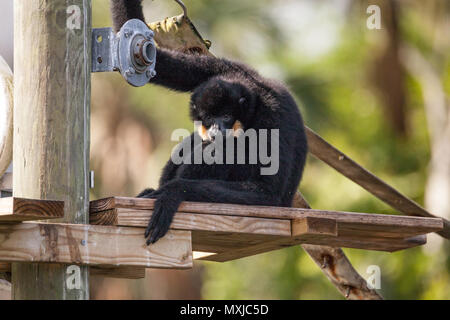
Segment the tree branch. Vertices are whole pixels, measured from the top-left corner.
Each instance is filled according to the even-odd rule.
[[[303,244],[301,246],[321,269],[322,271],[337,289],[346,299],[353,300],[381,300],[384,298],[373,289],[368,288],[366,280],[359,275],[350,262],[341,248],[337,248],[315,245]],[[293,207],[302,208],[311,208],[302,195],[298,192],[293,202]]]

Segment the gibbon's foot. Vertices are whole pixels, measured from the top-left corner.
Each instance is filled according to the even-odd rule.
[[[152,193],[156,192],[154,191],[156,190],[152,188],[148,188],[139,193],[136,197],[141,198],[141,197],[144,198],[151,198]]]
[[[170,190],[169,192],[169,188],[162,188],[155,191],[151,196],[156,198],[153,213],[149,222],[147,228],[145,232],[145,236],[147,245],[153,244],[161,238],[167,233],[172,222],[174,216],[178,209],[181,200],[178,196],[176,191]]]

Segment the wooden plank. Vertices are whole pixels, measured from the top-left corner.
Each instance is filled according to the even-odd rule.
[[[307,236],[291,238],[281,238],[271,241],[262,242],[251,246],[233,249],[225,250],[214,255],[207,255],[203,257],[198,257],[197,260],[224,262],[243,258],[271,251],[302,244],[306,244],[322,245],[335,248],[344,247],[359,249],[381,251],[393,252],[422,245],[426,243],[426,236],[422,235],[406,239],[400,239],[390,240],[377,238],[364,240],[358,239],[333,238],[321,235],[315,236]]]
[[[191,235],[189,231],[172,230],[163,238],[154,245],[146,246],[144,239],[144,232],[142,228],[85,225],[67,224],[39,223],[24,222],[20,224],[0,225],[0,261],[7,262],[31,262],[62,263],[95,266],[119,266],[186,269],[192,267]]]
[[[63,218],[64,216],[64,201],[36,200],[13,197],[7,198],[0,198],[0,222],[16,222],[37,220]]]
[[[123,197],[107,197],[109,198],[104,198],[96,200],[90,201],[90,207],[89,205],[90,214],[97,212],[106,211],[111,209],[120,208],[132,208],[139,209],[139,207],[135,206],[128,206],[120,205],[120,203],[125,203],[125,201],[131,201],[139,203],[139,202],[143,202],[134,200],[137,198]],[[151,209],[149,208],[143,208],[146,209]],[[154,200],[153,202],[152,200],[152,206],[153,204]]]
[[[365,189],[381,200],[402,213],[408,215],[437,218],[436,216],[430,213],[415,202],[408,198],[379,178],[364,168],[330,144],[309,128],[305,126],[308,141],[309,151],[310,153]],[[450,221],[443,219],[444,225],[443,229],[436,232],[449,240],[450,238]]]
[[[293,220],[305,217],[309,217],[324,218],[336,220],[339,224],[340,232],[345,232],[342,234],[352,233],[356,230],[363,232],[365,236],[372,236],[376,237],[380,236],[394,238],[403,238],[442,230],[443,226],[443,220],[439,218],[429,218],[375,214],[331,211],[327,210],[317,210],[301,208],[276,207],[260,206],[250,206],[230,204],[202,203],[198,202],[183,202],[179,208],[179,212],[202,214],[208,214],[232,216],[238,216],[279,219],[289,219]],[[154,199],[130,198],[116,197],[91,202],[91,214],[101,209],[105,210],[116,208],[134,208],[143,211],[153,209]],[[150,217],[151,212],[147,213]]]
[[[231,216],[207,214],[198,214],[179,212],[175,216],[171,226],[172,229],[200,231],[225,232],[228,233],[243,233],[255,235],[270,235],[291,236],[291,223],[289,219],[272,219],[236,216]],[[103,213],[92,213],[90,216],[90,223],[96,225],[111,225],[135,227],[146,227],[152,214],[151,210],[120,209],[110,209]]]
[[[146,269],[137,267],[118,267],[110,268],[104,267],[92,266],[88,268],[91,276],[100,276],[116,278],[133,279],[138,279],[145,278],[145,273]],[[0,273],[11,273],[11,263],[0,262]]]

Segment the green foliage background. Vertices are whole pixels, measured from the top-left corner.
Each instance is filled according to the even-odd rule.
[[[357,161],[422,205],[430,153],[429,140],[421,89],[416,79],[408,75],[405,81],[407,98],[408,137],[398,137],[387,122],[379,99],[367,76],[383,31],[366,29],[366,4],[357,1],[215,0],[185,0],[190,16],[204,37],[211,40],[214,54],[246,62],[267,76],[279,79],[287,83],[296,97],[307,124],[326,139]],[[205,263],[201,295],[206,299],[342,299],[340,295],[309,257],[299,248],[290,248],[228,263]],[[357,250],[345,250],[356,269],[366,278],[368,265],[379,265],[382,273],[382,293],[386,298],[401,299],[450,299],[450,268],[449,247],[448,242],[435,250],[427,246],[390,254]],[[94,75],[93,80],[105,78],[128,91],[129,105],[148,120],[155,146],[154,157],[146,169],[152,172],[151,181],[141,181],[142,185],[156,186],[160,171],[175,143],[169,140],[172,130],[179,128],[194,129],[188,117],[188,96],[150,85],[143,88],[130,88],[116,75]],[[363,212],[394,213],[395,211],[317,160],[309,158],[301,189],[313,208]],[[402,40],[417,48],[427,57],[435,57],[429,33],[434,17],[423,15],[417,1],[405,1],[401,6],[399,21]],[[172,1],[145,1],[145,11],[148,22],[179,14],[180,8]],[[97,0],[93,2],[93,27],[111,26],[108,0]],[[448,53],[439,56],[440,76],[448,95],[450,91],[450,57]],[[441,31],[448,39],[448,29]]]

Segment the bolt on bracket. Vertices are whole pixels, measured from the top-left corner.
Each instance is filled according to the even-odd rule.
[[[92,30],[92,72],[106,72],[119,71],[127,82],[132,85],[137,87],[142,86],[148,83],[150,79],[156,75],[155,69],[156,59],[156,50],[153,31],[149,29],[145,23],[137,19],[133,19],[126,22],[116,35],[111,28],[97,28]]]

